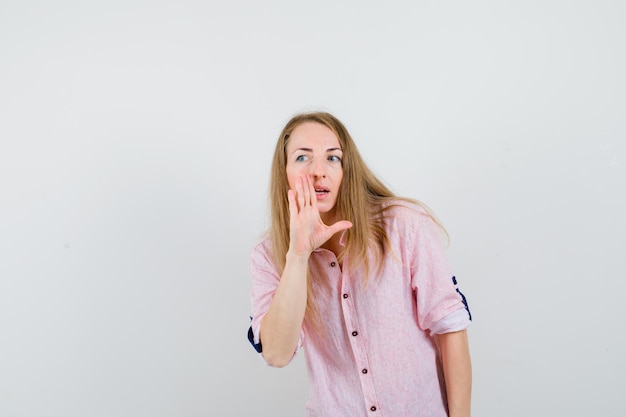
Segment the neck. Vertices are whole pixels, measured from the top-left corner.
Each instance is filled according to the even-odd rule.
[[[339,257],[339,254],[343,251],[344,247],[340,244],[341,237],[343,233],[344,232],[338,232],[325,242],[321,247],[328,250],[332,251],[335,255],[335,256]]]
[[[320,213],[320,217],[324,224],[328,225],[329,226],[333,224],[337,221],[336,216],[336,212],[334,208],[333,209],[325,213]]]

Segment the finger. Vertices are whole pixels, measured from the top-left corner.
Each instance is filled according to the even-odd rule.
[[[299,210],[302,210],[305,205],[305,198],[304,194],[302,180],[300,176],[296,182],[296,202],[297,200]]]
[[[302,184],[304,199],[305,205],[311,205],[311,198],[310,185],[309,180],[307,176],[304,176],[300,177]]]
[[[309,193],[311,197],[310,199],[312,207],[317,208],[317,196],[313,182],[311,178],[307,176],[307,178],[306,176]]]
[[[353,226],[351,222],[347,221],[339,221],[330,226],[326,226],[320,237],[321,237],[321,241],[320,246],[331,238],[337,233],[341,232],[350,228]]]
[[[354,225],[349,221],[339,221],[333,224],[334,225],[329,226],[328,230],[332,233],[331,236],[337,233],[348,229],[352,227]]]
[[[297,217],[298,210],[296,201],[295,192],[295,191],[291,189],[289,190],[288,191],[288,198],[289,210],[290,220],[291,224],[293,224]]]

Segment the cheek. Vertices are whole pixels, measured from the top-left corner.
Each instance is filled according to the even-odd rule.
[[[343,181],[343,170],[339,170],[339,171],[336,175],[336,183],[337,189],[340,189]]]

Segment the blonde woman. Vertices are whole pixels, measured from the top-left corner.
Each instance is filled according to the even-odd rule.
[[[395,196],[366,166],[345,126],[331,114],[319,112],[296,115],[288,122],[279,137],[274,154],[271,176],[271,227],[268,234],[253,250],[250,260],[253,317],[248,338],[269,366],[282,367],[288,364],[299,349],[304,348],[309,380],[309,398],[305,407],[307,416],[466,417],[470,415],[471,367],[466,329],[472,320],[468,306],[447,263],[441,243],[442,228],[428,209],[417,201]]]

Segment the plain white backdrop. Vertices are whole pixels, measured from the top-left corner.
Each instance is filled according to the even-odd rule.
[[[626,341],[623,333],[626,256],[626,5],[620,1],[388,1],[169,1],[3,1],[0,7],[0,417],[169,416],[300,416],[306,397],[306,376],[301,356],[285,369],[266,368],[245,340],[250,310],[247,256],[267,224],[266,196],[271,154],[282,125],[297,111],[318,109],[331,111],[346,123],[367,162],[397,193],[425,201],[439,216],[452,237],[448,255],[475,317],[470,333],[474,370],[474,416],[623,416]]]

